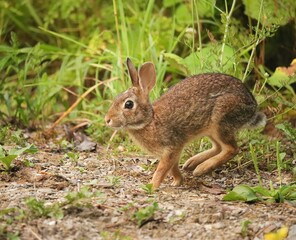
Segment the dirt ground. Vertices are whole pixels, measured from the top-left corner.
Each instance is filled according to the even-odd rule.
[[[283,226],[289,227],[289,240],[296,239],[296,205],[292,203],[280,203],[280,204],[228,202],[222,200],[227,190],[243,183],[250,185],[258,184],[254,169],[250,166],[240,167],[234,162],[225,165],[211,174],[199,178],[193,177],[191,173],[184,172],[185,181],[182,187],[170,187],[171,179],[168,177],[157,192],[150,194],[144,191],[142,186],[148,183],[152,176],[156,160],[148,156],[138,156],[134,153],[127,156],[98,146],[94,152],[79,152],[77,159],[65,157],[66,150],[57,149],[50,141],[39,146],[39,150],[36,154],[25,155],[19,158],[15,164],[20,167],[9,174],[0,172],[0,210],[16,207],[24,208],[26,198],[33,197],[39,200],[44,200],[48,204],[63,201],[68,193],[72,191],[78,191],[85,185],[89,186],[90,191],[98,190],[101,194],[97,197],[90,199],[88,206],[71,206],[64,209],[64,216],[61,220],[50,217],[28,218],[14,221],[7,227],[7,231],[19,233],[21,239],[42,239],[46,240],[73,239],[184,239],[262,239],[265,232],[275,231]],[[153,215],[138,225],[135,214],[139,210],[152,205],[154,201],[158,203],[158,208]],[[267,186],[270,180],[277,182],[277,173],[262,172],[262,179]],[[25,167],[22,163],[24,159],[29,159],[35,166]],[[283,182],[292,182],[291,175],[284,174]]]

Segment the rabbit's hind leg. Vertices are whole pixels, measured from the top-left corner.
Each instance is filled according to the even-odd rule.
[[[195,169],[200,164],[216,155],[217,155],[221,152],[221,148],[220,144],[211,137],[210,136],[210,140],[212,144],[212,148],[198,154],[188,159],[183,166],[183,169],[187,171],[191,171]]]
[[[215,169],[219,166],[225,163],[229,160],[233,158],[238,152],[238,148],[235,139],[234,133],[227,131],[220,131],[220,134],[216,136],[216,137],[215,141],[220,145],[221,149],[221,151],[216,155],[215,155],[201,163],[197,166],[193,172],[194,177],[195,176],[200,176],[211,171]]]

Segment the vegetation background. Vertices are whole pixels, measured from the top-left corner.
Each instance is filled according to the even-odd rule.
[[[296,194],[296,143],[296,0],[148,0],[114,1],[94,0],[0,0],[0,193],[0,239],[19,239],[27,236],[50,236],[51,226],[46,220],[58,219],[60,228],[53,230],[57,237],[73,236],[73,231],[84,240],[99,236],[103,239],[130,239],[138,234],[166,235],[165,230],[176,229],[169,234],[182,234],[183,228],[194,236],[213,237],[217,232],[195,227],[208,224],[224,235],[254,238],[279,228],[275,235],[284,235],[296,228],[294,215]],[[225,167],[226,171],[219,171],[219,176],[205,176],[203,180],[214,185],[209,187],[188,176],[186,184],[190,189],[163,189],[164,194],[155,194],[150,185],[140,185],[147,180],[156,164],[145,157],[138,169],[134,167],[136,160],[127,160],[121,165],[118,155],[135,154],[136,150],[123,133],[119,133],[114,137],[113,130],[105,126],[104,117],[114,97],[131,86],[125,64],[126,57],[131,58],[136,66],[150,60],[155,64],[157,72],[157,84],[150,97],[154,100],[186,76],[207,72],[223,72],[239,78],[250,88],[269,121],[264,130],[241,132],[239,138],[241,153]],[[58,124],[65,126],[74,126],[74,130],[81,128],[96,142],[109,147],[112,138],[112,150],[107,155],[78,151],[69,142],[62,140],[48,141],[47,130],[54,130]],[[291,205],[264,206],[235,204],[235,208],[247,213],[249,209],[254,209],[255,215],[250,216],[230,211],[234,218],[206,219],[224,210],[229,205],[217,204],[216,194],[221,195],[228,188],[234,189],[222,198],[227,201],[238,200],[249,202],[287,202]],[[184,151],[184,159],[209,147],[207,138],[195,142]],[[47,141],[40,152],[22,133],[29,135],[41,129],[43,142]],[[196,199],[199,189],[210,194],[204,194],[193,210],[192,204]],[[276,227],[267,229],[264,223],[271,218],[269,225],[276,223]],[[139,229],[150,222],[156,222],[150,229]],[[177,202],[171,196],[182,199],[181,205],[173,205]],[[38,195],[38,190],[47,186],[46,192]],[[74,226],[66,234],[67,226]],[[108,225],[111,218],[115,225]],[[121,236],[121,229],[128,232]],[[96,214],[94,218],[87,209]],[[237,233],[233,228],[242,228]],[[81,219],[89,221],[81,224]],[[35,152],[37,157],[30,157]]]
[[[2,124],[11,124],[32,129],[43,128],[54,121],[74,103],[85,92],[88,98],[80,99],[64,121],[87,124],[89,133],[94,134],[99,141],[106,142],[112,131],[105,128],[103,118],[113,97],[130,86],[125,65],[125,58],[130,56],[137,66],[145,61],[153,61],[157,69],[157,84],[152,97],[156,98],[178,81],[186,76],[203,72],[224,72],[235,76],[247,83],[257,97],[261,108],[266,110],[268,115],[276,120],[286,120],[295,122],[295,60],[289,68],[276,68],[280,66],[289,67],[296,55],[296,33],[295,21],[296,3],[292,0],[281,1],[265,0],[260,1],[240,0],[229,1],[201,0],[190,1],[174,0],[125,1],[121,0],[106,1],[100,0],[85,1],[81,0],[45,1],[33,0],[0,0],[0,77],[0,119]],[[95,86],[89,95],[90,86]]]

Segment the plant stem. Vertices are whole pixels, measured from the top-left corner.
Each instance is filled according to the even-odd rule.
[[[261,0],[260,7],[260,9],[257,23],[255,35],[255,39],[257,39],[253,45],[250,57],[249,58],[247,66],[245,71],[244,74],[242,81],[243,82],[244,82],[248,73],[252,59],[253,59],[253,56],[255,52],[256,48],[260,41],[260,38],[258,38],[258,34],[259,30],[261,16],[263,8],[263,4],[264,0]]]
[[[251,154],[254,166],[257,176],[259,183],[260,186],[262,186],[262,182],[260,174],[260,170],[259,170],[257,157],[255,153],[255,151],[251,143],[249,145],[251,152]]]
[[[201,51],[202,47],[202,43],[201,30],[200,28],[201,24],[198,11],[196,2],[195,4],[196,8],[195,6],[197,21],[197,27],[198,33],[199,47],[198,45],[199,51]]]
[[[220,62],[219,65],[221,69],[223,62],[223,60],[224,53],[226,42],[226,40],[228,33],[230,21],[232,14],[233,13],[236,2],[236,0],[233,0],[231,8],[228,14],[227,5],[226,8],[226,21],[224,34],[223,39],[221,50]],[[226,3],[225,4],[226,6]]]
[[[280,143],[278,140],[276,143],[276,151],[277,163],[277,167],[280,183],[280,187],[282,183],[281,171],[282,169],[282,159],[280,155]]]
[[[124,71],[122,67],[122,62],[121,57],[122,55],[121,42],[119,28],[118,16],[117,9],[116,0],[113,0],[113,9],[115,21],[116,32],[117,36],[117,41],[118,55],[118,59],[120,68],[122,69],[121,74],[121,78],[123,81],[124,77]]]

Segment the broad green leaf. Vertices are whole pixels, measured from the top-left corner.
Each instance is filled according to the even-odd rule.
[[[271,197],[271,193],[270,190],[267,189],[261,186],[256,186],[252,188],[255,192],[265,197]]]
[[[253,190],[249,186],[245,185],[238,185],[231,191],[223,197],[223,200],[233,201],[238,200],[242,200],[248,202],[250,202],[258,200],[258,198]]]
[[[196,2],[197,10],[201,18],[202,17],[213,17],[214,15],[214,9],[216,2],[216,0],[197,0]]]
[[[176,10],[175,15],[176,21],[179,23],[184,24],[188,24],[192,23],[191,11],[187,5],[185,4],[181,4]]]
[[[33,153],[37,152],[37,147],[32,144],[26,147],[22,148],[19,149],[15,148],[10,149],[6,154],[5,151],[0,145],[0,161],[4,166],[6,170],[9,170],[11,168],[12,162],[14,159],[20,155],[25,152],[29,153]]]
[[[285,86],[289,84],[290,80],[290,77],[285,74],[285,73],[281,71],[276,69],[276,70],[272,75],[272,76],[268,78],[267,83],[270,85],[275,86],[280,88]]]
[[[8,155],[16,155],[18,156],[25,152],[28,153],[35,153],[39,150],[32,144],[30,145],[29,145],[23,148],[17,149],[13,148],[15,149],[10,149],[8,153]]]
[[[180,71],[186,76],[190,74],[190,72],[188,68],[184,62],[184,59],[175,54],[171,53],[165,53],[164,56],[167,61],[174,67]]]
[[[227,70],[232,69],[235,62],[235,53],[234,49],[226,45],[225,45],[223,53],[223,57],[222,66],[219,66],[220,62],[222,45],[208,44],[199,51],[194,52],[184,59],[184,63],[189,70],[190,75],[202,73],[207,72],[227,72]]]
[[[283,131],[289,138],[290,139],[294,141],[296,141],[296,130],[292,125],[288,124],[284,124],[280,123],[282,124],[277,124],[276,127],[277,128]]]
[[[163,6],[166,7],[171,7],[183,1],[181,0],[164,0],[163,2]]]
[[[0,163],[1,161],[4,166],[6,170],[10,169],[12,162],[18,155],[7,155],[9,156],[1,157],[0,158]]]
[[[283,194],[283,197],[287,200],[296,200],[296,185],[288,185],[286,186],[282,186],[279,191],[282,196]]]
[[[192,17],[191,10],[192,6],[190,2],[190,4],[183,3],[185,2],[181,0],[164,0],[163,3],[164,7],[171,7],[178,4],[179,7],[176,12],[176,18],[181,22],[191,23],[192,20],[191,15]],[[198,12],[199,16],[200,17],[213,17],[215,8],[216,0],[195,0],[195,6]]]
[[[1,145],[0,146],[0,158],[5,157],[5,152]]]
[[[288,23],[291,19],[295,18],[296,6],[296,1],[292,0],[287,0],[287,1],[284,5],[281,1],[275,0],[277,1],[271,0],[262,0],[263,2],[263,11],[261,15],[261,19],[258,19],[259,16],[261,0],[243,0],[243,3],[245,7],[245,14],[254,19],[258,20],[265,25],[269,26],[273,24],[282,25],[284,25]]]
[[[245,197],[240,194],[237,193],[233,191],[231,191],[223,197],[223,200],[228,201],[245,201]]]

